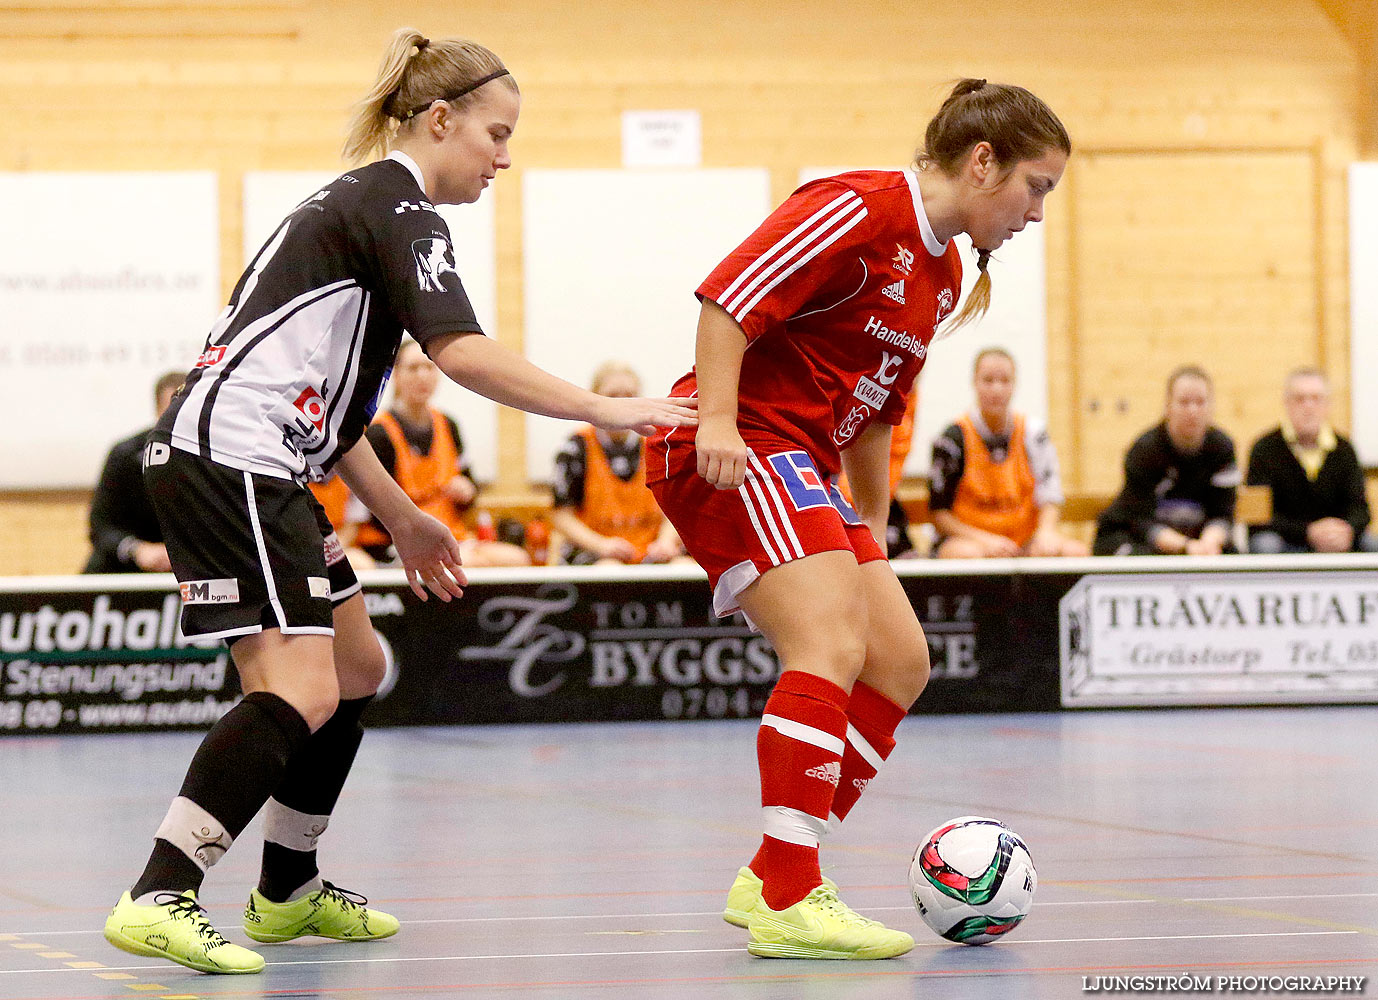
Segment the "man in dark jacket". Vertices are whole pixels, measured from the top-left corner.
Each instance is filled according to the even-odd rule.
[[[94,550],[82,571],[86,573],[169,572],[170,567],[161,529],[144,488],[141,465],[142,452],[149,427],[113,445],[107,457],[99,481],[93,493],[89,519],[89,536]],[[155,417],[160,416],[185,378],[183,372],[167,372],[155,382]]]
[[[1272,498],[1272,521],[1251,530],[1249,548],[1254,553],[1378,551],[1378,538],[1365,531],[1370,521],[1362,470],[1351,442],[1334,431],[1329,421],[1330,394],[1327,379],[1317,368],[1299,368],[1288,376],[1284,389],[1285,421],[1253,444],[1248,465],[1247,484],[1270,487]]]

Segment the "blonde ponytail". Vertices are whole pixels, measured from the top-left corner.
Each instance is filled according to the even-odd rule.
[[[962,307],[960,312],[949,320],[934,339],[942,339],[952,334],[962,327],[983,317],[989,309],[991,297],[991,282],[988,267],[991,251],[978,248],[977,266],[980,273],[977,281]]]
[[[461,109],[474,100],[479,88],[491,81],[499,81],[517,93],[518,87],[499,58],[484,46],[461,38],[432,41],[413,28],[402,28],[394,32],[381,61],[376,82],[368,94],[355,105],[342,155],[351,164],[386,152],[399,127],[413,119],[435,101],[444,100]]]
[[[391,135],[396,130],[387,106],[389,101],[399,90],[410,61],[421,52],[428,42],[425,36],[414,28],[401,28],[394,33],[381,62],[376,82],[368,94],[355,105],[343,151],[346,162],[355,163],[386,152]]]

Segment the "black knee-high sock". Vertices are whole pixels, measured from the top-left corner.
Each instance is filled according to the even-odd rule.
[[[196,752],[179,793],[156,834],[154,850],[142,875],[130,891],[134,899],[153,891],[199,889],[207,869],[221,858],[280,782],[290,760],[311,735],[307,722],[287,701],[269,692],[250,692],[213,727]]]
[[[263,860],[259,890],[270,901],[283,902],[318,875],[316,845],[318,837],[324,832],[354,760],[363,735],[360,719],[372,696],[341,701],[335,714],[301,747],[289,763],[279,786],[274,790],[265,810]]]

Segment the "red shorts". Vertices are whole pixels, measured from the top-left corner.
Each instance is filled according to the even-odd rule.
[[[689,554],[705,569],[714,592],[714,612],[720,617],[739,611],[737,595],[770,568],[823,551],[851,550],[859,564],[887,558],[869,530],[842,495],[835,480],[823,478],[806,452],[797,450],[761,456],[749,450],[745,483],[736,490],[717,490],[692,470],[649,485],[657,502],[677,530]]]

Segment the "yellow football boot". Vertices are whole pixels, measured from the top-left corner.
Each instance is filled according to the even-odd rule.
[[[397,934],[400,922],[390,914],[368,908],[365,897],[325,882],[322,888],[299,899],[283,903],[271,902],[254,888],[244,911],[243,926],[246,933],[253,940],[266,943],[286,942],[304,936],[316,936],[342,941],[378,940]]]
[[[730,924],[743,928],[747,927],[749,917],[757,902],[761,900],[763,883],[749,867],[744,866],[739,871],[728,893],[727,904],[723,912],[723,919]],[[823,877],[822,884],[836,891],[838,887],[830,878]]]
[[[109,915],[104,927],[104,938],[117,948],[135,955],[164,958],[198,971],[215,974],[250,974],[260,972],[264,967],[264,959],[255,952],[229,942],[209,923],[205,911],[199,904],[194,890],[187,890],[179,894],[169,893],[155,895],[156,905],[136,905],[128,892],[124,893]]]
[[[835,887],[820,885],[799,902],[780,911],[773,910],[762,900],[750,914],[747,927],[751,939],[747,947],[750,954],[762,957],[816,959],[865,960],[891,958],[908,952],[915,945],[912,937],[857,914],[839,899]]]

